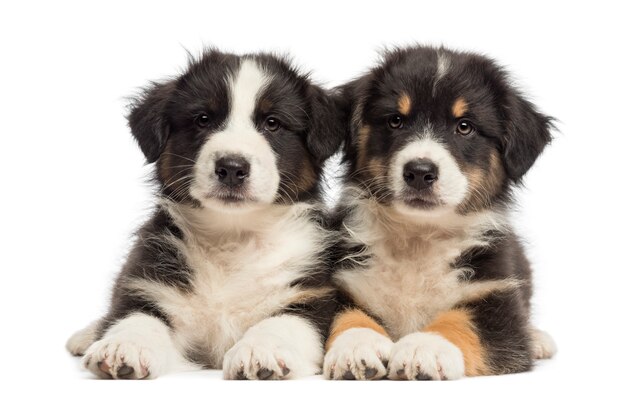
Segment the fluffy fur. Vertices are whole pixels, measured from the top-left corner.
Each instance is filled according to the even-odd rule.
[[[329,96],[281,58],[265,54],[237,56],[210,49],[189,64],[186,71],[177,78],[150,86],[133,104],[128,118],[131,131],[149,162],[156,162],[156,182],[160,188],[156,212],[137,234],[136,243],[115,284],[109,312],[100,321],[73,336],[67,344],[71,353],[82,356],[85,367],[99,377],[128,378],[147,378],[178,370],[203,367],[223,369],[227,379],[282,379],[315,374],[320,370],[325,338],[334,307],[333,293],[329,286],[329,268],[325,251],[332,237],[321,225],[319,182],[323,163],[338,147],[341,140],[337,112]]]
[[[376,348],[377,359],[362,345],[363,356],[354,356],[349,343],[339,336],[329,348],[324,366],[326,378],[353,379],[355,375],[350,362],[374,369],[385,362],[391,379],[454,379],[463,375],[500,374],[530,370],[534,358],[550,356],[555,351],[544,333],[533,332],[529,323],[529,301],[531,294],[530,267],[518,238],[511,229],[507,215],[512,202],[512,191],[550,141],[551,119],[541,113],[512,86],[505,72],[490,59],[476,54],[456,52],[442,48],[412,47],[388,52],[379,66],[338,90],[347,132],[344,157],[348,170],[335,226],[343,235],[337,254],[337,270],[333,280],[341,292],[344,307],[376,319],[395,344],[391,350]],[[332,328],[348,329],[339,315]]]

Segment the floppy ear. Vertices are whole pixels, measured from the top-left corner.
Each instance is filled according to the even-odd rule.
[[[553,119],[537,111],[533,104],[526,100],[518,92],[510,92],[505,102],[504,112],[505,118],[505,134],[503,140],[503,158],[504,166],[509,177],[515,182],[519,182],[523,176],[530,168],[552,138],[550,131]]]
[[[154,162],[158,159],[164,148],[169,135],[169,126],[165,116],[165,108],[170,96],[175,88],[175,82],[170,82],[166,83],[154,83],[148,88],[138,97],[134,100],[130,107],[130,112],[127,117],[131,132],[137,141],[149,164]]]
[[[345,129],[342,124],[339,107],[335,98],[319,87],[313,85],[309,87],[308,93],[311,105],[310,123],[310,129],[306,139],[307,146],[309,150],[317,160],[317,164],[320,165],[338,150],[345,137]]]
[[[353,80],[338,87],[333,90],[333,96],[340,115],[341,125],[344,132],[344,161],[348,159],[356,159],[358,155],[357,151],[358,137],[358,132],[361,126],[363,115],[363,104],[366,98],[367,93],[367,89],[371,82],[371,75],[368,74],[357,79]]]

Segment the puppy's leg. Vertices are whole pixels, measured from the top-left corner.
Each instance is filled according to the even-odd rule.
[[[463,376],[465,369],[464,357],[469,369],[473,365],[480,366],[482,362],[476,364],[473,360],[482,360],[482,356],[477,358],[475,349],[480,349],[478,339],[471,329],[471,325],[461,318],[466,314],[460,311],[452,311],[441,316],[449,316],[433,322],[432,329],[437,331],[418,332],[406,335],[396,342],[392,349],[389,364],[389,378],[399,380],[436,380],[457,379]],[[446,331],[452,327],[452,332],[443,332],[444,326]],[[450,338],[451,334],[461,339]],[[451,339],[460,344],[452,343]],[[467,349],[463,351],[460,346]]]
[[[485,299],[441,314],[421,332],[408,335],[399,340],[393,348],[389,365],[390,379],[430,379],[439,380],[460,378],[464,374],[468,376],[511,373],[527,371],[532,367],[532,347],[528,328],[527,315],[517,294],[513,292],[493,295]]]
[[[193,365],[186,361],[176,347],[171,337],[169,327],[161,320],[145,313],[133,313],[110,326],[100,340],[93,343],[86,351],[83,358],[83,365],[94,374],[102,378],[127,379],[136,379],[155,378],[169,371],[191,369]]]
[[[557,351],[557,347],[555,342],[553,338],[546,332],[533,327],[530,332],[531,333],[533,354],[533,359],[547,359],[552,358]]]
[[[238,342],[226,353],[223,363],[223,374],[225,379],[257,379],[262,380],[289,379],[318,374],[321,364],[323,355],[322,336],[313,324],[308,320],[300,316],[291,314],[282,314],[262,321],[247,330],[242,339]]]
[[[74,333],[68,340],[66,344],[66,348],[72,355],[77,356],[82,356],[91,344],[95,341],[97,337],[97,333],[101,322],[102,321],[98,320],[93,322],[86,327]]]
[[[344,311],[337,316],[332,324],[330,336],[326,344],[327,352],[324,359],[323,374],[328,379],[343,379],[347,380],[380,379],[387,374],[386,366],[393,343],[382,326],[363,312],[353,309]]]

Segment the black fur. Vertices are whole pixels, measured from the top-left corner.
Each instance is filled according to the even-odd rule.
[[[510,89],[505,94],[502,103],[506,133],[503,141],[504,151],[503,155],[505,168],[512,181],[518,182],[531,167],[552,138],[549,130],[552,126],[552,118],[544,115],[536,110],[535,106],[514,91]]]
[[[159,307],[158,302],[151,301],[142,296],[137,294],[133,288],[129,286],[129,282],[140,280],[146,280],[170,286],[174,286],[185,292],[191,292],[192,271],[178,249],[164,239],[165,236],[172,236],[179,240],[183,239],[182,233],[165,211],[159,208],[153,216],[136,234],[136,242],[125,264],[117,278],[108,313],[104,318],[98,331],[98,338],[102,337],[106,330],[118,320],[136,312],[140,312],[152,315],[170,324],[168,317]]]
[[[171,82],[166,84],[155,83],[150,87],[145,90],[143,94],[136,99],[128,118],[128,122],[132,132],[149,164],[155,162],[161,154],[169,137],[169,131],[170,127],[168,122],[165,118],[165,110],[171,95],[175,88],[175,84]]]

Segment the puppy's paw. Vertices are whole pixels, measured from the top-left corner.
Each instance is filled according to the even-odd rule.
[[[122,340],[114,337],[110,337],[98,341],[92,344],[86,351],[82,361],[85,368],[100,378],[127,379],[142,379],[150,377],[156,377],[158,365],[157,359],[152,350],[134,342],[129,340]]]
[[[532,350],[534,359],[547,359],[552,358],[557,351],[555,340],[546,332],[535,328],[531,329]]]
[[[263,338],[246,337],[237,343],[225,354],[223,364],[223,373],[224,379],[233,380],[270,380],[291,379],[298,371],[298,366],[302,364],[294,358],[291,350],[285,345],[271,338]]]
[[[324,359],[323,374],[328,379],[360,380],[371,379],[381,379],[387,375],[387,364],[393,344],[389,338],[368,328],[352,328],[339,335],[332,344]]]
[[[96,336],[96,331],[98,326],[98,322],[94,322],[85,328],[78,331],[73,334],[69,339],[66,344],[66,348],[72,355],[76,356],[80,356],[84,355],[86,351],[89,347],[94,341]]]
[[[433,333],[417,332],[404,337],[394,344],[391,353],[389,364],[389,378],[399,380],[438,380],[459,379],[464,375],[464,362],[462,353],[459,348],[441,336]]]

